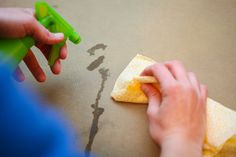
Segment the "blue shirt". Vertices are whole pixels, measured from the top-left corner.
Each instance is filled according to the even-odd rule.
[[[11,74],[8,69],[4,66],[0,64],[0,157],[67,157],[84,156],[83,153],[78,151],[78,146],[75,142],[75,137],[73,132],[59,113],[54,109],[38,98],[36,95],[32,94],[33,92],[25,89],[16,84],[16,82],[12,80]]]

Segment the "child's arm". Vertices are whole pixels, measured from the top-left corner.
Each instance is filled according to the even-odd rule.
[[[63,41],[64,37],[63,33],[52,33],[50,32],[38,22],[34,16],[34,9],[12,8],[0,8],[0,38],[21,38],[27,36],[31,36],[36,40],[36,45],[41,51],[47,59],[52,45]],[[43,71],[31,50],[29,50],[28,54],[25,56],[24,61],[31,72],[37,81],[41,82],[45,81],[46,77]],[[61,69],[60,59],[65,59],[67,54],[67,49],[65,44],[61,49],[60,56],[56,62],[51,68],[51,71],[55,74],[59,74]],[[23,81],[25,77],[19,67],[16,68],[15,75],[18,81]]]

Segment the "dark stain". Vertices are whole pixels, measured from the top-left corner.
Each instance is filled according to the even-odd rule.
[[[97,49],[101,49],[105,50],[107,46],[108,45],[106,45],[102,43],[98,44],[97,44],[91,48],[86,51],[91,55],[89,56],[94,55],[96,54],[94,53]]]
[[[101,99],[101,95],[104,89],[105,85],[105,83],[109,75],[109,69],[102,68],[98,70],[101,75],[102,80],[99,91],[98,92],[96,98],[95,103],[90,106],[95,110],[91,113],[93,113],[93,119],[90,130],[89,139],[89,140],[86,146],[85,151],[85,156],[88,157],[90,156],[90,154],[93,142],[96,135],[98,131],[98,126],[99,118],[103,113],[105,108],[99,107],[99,100]]]
[[[90,72],[91,71],[95,69],[101,64],[102,64],[105,57],[103,56],[101,56],[99,57],[90,64],[87,68]]]

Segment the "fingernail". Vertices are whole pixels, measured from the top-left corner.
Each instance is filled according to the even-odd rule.
[[[25,76],[24,75],[20,75],[19,77],[19,81],[22,82],[25,80]]]
[[[46,79],[45,75],[39,75],[38,78],[39,83],[40,82],[44,82]]]
[[[57,60],[53,66],[52,65],[52,70],[55,75],[61,74],[60,73],[60,60]]]
[[[59,39],[64,38],[64,34],[62,33],[55,33],[54,36],[56,38],[61,38]]]

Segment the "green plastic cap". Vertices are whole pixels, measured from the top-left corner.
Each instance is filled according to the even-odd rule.
[[[74,32],[70,34],[69,39],[70,41],[76,44],[78,44],[81,40],[80,36],[79,35],[76,31],[72,31]]]

